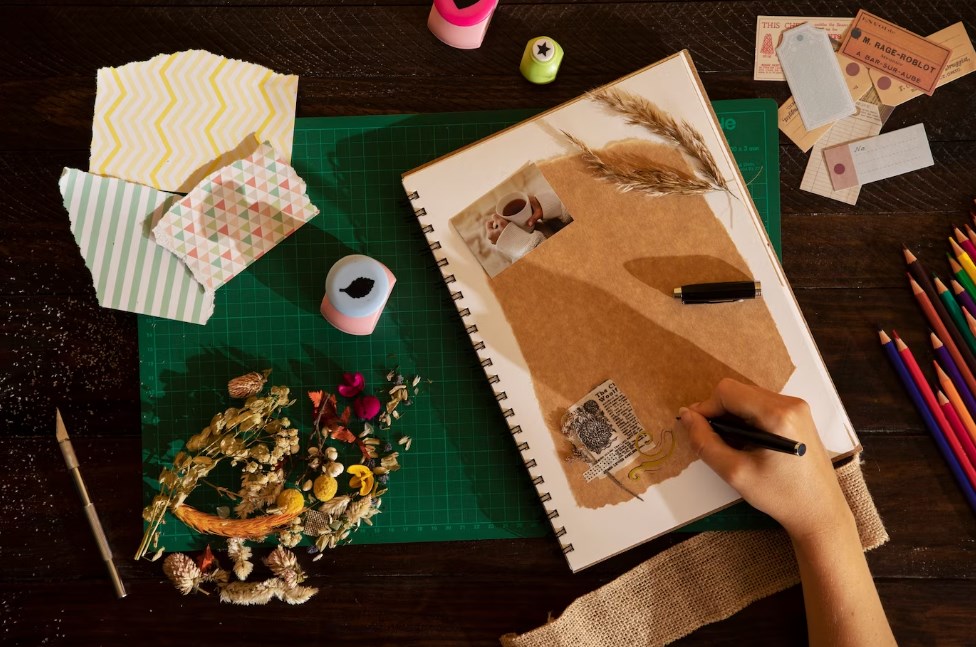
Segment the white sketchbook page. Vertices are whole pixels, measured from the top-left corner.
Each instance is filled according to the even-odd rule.
[[[471,310],[464,323],[477,325],[479,331],[471,335],[473,343],[485,342],[478,356],[493,363],[485,371],[501,379],[493,388],[509,395],[500,405],[515,412],[506,422],[521,429],[514,441],[529,443],[531,450],[522,455],[538,464],[529,473],[545,479],[537,490],[552,497],[543,505],[560,513],[552,522],[555,530],[566,529],[559,542],[574,549],[566,555],[572,570],[577,571],[736,501],[740,497],[699,460],[678,475],[651,488],[638,499],[597,509],[578,508],[535,397],[532,381],[511,329],[488,283],[488,276],[450,224],[450,219],[526,163],[574,152],[559,133],[560,128],[579,134],[593,148],[627,137],[654,139],[643,127],[631,126],[589,101],[578,99],[403,176],[406,193],[418,192],[413,207],[427,211],[418,220],[433,227],[427,240],[440,243],[434,257],[449,261],[441,272],[456,279],[448,288],[463,295],[457,307]],[[715,192],[706,198],[763,287],[763,295],[796,368],[782,392],[805,398],[811,404],[819,430],[832,456],[850,453],[857,445],[856,436],[805,324],[751,199],[744,197],[744,203]],[[644,95],[665,110],[684,119],[700,131],[736,195],[749,196],[685,51],[617,82],[625,90]]]

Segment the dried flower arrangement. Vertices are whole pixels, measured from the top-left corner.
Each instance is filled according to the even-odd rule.
[[[641,160],[629,159],[598,153],[570,133],[562,132],[581,152],[583,161],[600,178],[614,183],[622,192],[639,191],[654,197],[666,195],[693,195],[716,191],[724,191],[732,195],[729,187],[699,132],[685,121],[678,122],[671,115],[643,97],[616,88],[595,90],[586,96],[624,116],[629,124],[641,126],[675,146],[695,162],[697,167],[692,175],[680,169]]]
[[[299,433],[281,411],[292,404],[289,387],[275,386],[263,392],[270,371],[247,373],[228,382],[228,394],[245,402],[215,415],[208,426],[188,440],[171,465],[159,475],[160,492],[142,512],[147,525],[136,559],[155,549],[154,562],[166,550],[159,545],[159,528],[168,512],[199,533],[228,537],[227,547],[237,581],[233,583],[208,549],[196,562],[183,554],[173,554],[165,559],[164,571],[181,593],[205,592],[204,584],[212,583],[219,589],[221,601],[238,604],[263,604],[275,598],[297,605],[311,598],[318,589],[298,586],[305,578],[291,549],[306,535],[315,539],[309,550],[320,560],[322,550],[351,541],[352,534],[378,513],[391,473],[399,469],[399,451],[376,435],[375,418],[381,431],[389,431],[393,421],[400,418],[399,405],[410,406],[420,390],[421,376],[406,379],[395,367],[387,375],[388,399],[384,407],[377,397],[363,393],[367,383],[361,373],[345,373],[336,391],[353,402],[339,413],[336,396],[320,390],[309,392],[314,423],[297,479],[289,465],[301,452]],[[245,582],[252,570],[251,551],[245,541],[261,541],[275,533],[278,546],[265,561],[275,577],[259,582]],[[200,483],[215,489],[218,493],[236,501],[233,519],[228,507],[218,508],[218,514],[205,513],[186,504],[187,499]],[[204,478],[222,461],[241,468],[241,485],[237,492],[211,483]],[[402,434],[397,444],[406,451],[413,440]],[[348,467],[338,460],[352,453]],[[351,477],[345,485],[340,479],[344,473]]]

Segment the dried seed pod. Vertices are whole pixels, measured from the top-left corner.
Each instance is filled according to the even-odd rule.
[[[327,447],[325,451],[326,457],[331,461],[335,461],[338,456],[337,450],[333,447]]]
[[[327,465],[326,472],[328,475],[334,478],[342,474],[344,470],[344,466],[340,463],[332,462]]]
[[[246,374],[232,379],[228,382],[228,392],[231,397],[239,399],[244,399],[257,394],[262,390],[270,373],[270,368],[262,373],[252,372]]]

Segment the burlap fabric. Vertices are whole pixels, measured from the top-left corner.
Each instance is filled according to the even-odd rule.
[[[702,533],[657,555],[606,585],[574,601],[558,619],[522,635],[508,634],[500,639],[505,647],[565,646],[570,647],[606,647],[666,645],[707,624],[727,618],[757,600],[785,589],[799,582],[799,575],[791,543],[784,531],[777,530],[717,531]],[[858,455],[836,469],[838,479],[856,519],[863,548],[869,550],[886,543],[888,536],[863,479]]]

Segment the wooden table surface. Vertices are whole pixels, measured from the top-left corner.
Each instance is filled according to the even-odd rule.
[[[507,0],[498,9],[482,49],[463,53],[440,44],[425,29],[430,2],[156,0],[151,3],[67,0],[0,8],[0,558],[0,643],[40,645],[367,644],[493,644],[502,633],[532,629],[572,601],[681,539],[670,535],[572,576],[554,539],[344,547],[308,568],[323,591],[306,606],[231,607],[202,596],[181,597],[162,576],[160,565],[130,560],[140,534],[139,388],[135,315],[99,308],[56,187],[62,167],[87,168],[97,69],[196,47],[299,75],[298,116],[350,115],[552,106],[686,47],[690,50],[712,99],[789,96],[786,83],[752,81],[756,15],[853,15],[861,6],[924,35],[960,20],[976,35],[976,2],[953,0],[866,2],[793,1],[543,2]],[[976,587],[976,522],[917,414],[907,402],[876,341],[875,323],[898,329],[924,358],[925,326],[908,292],[898,245],[903,241],[944,274],[947,226],[967,220],[976,184],[976,73],[895,109],[885,131],[924,122],[936,165],[916,173],[866,186],[853,207],[798,190],[807,156],[781,138],[783,256],[786,273],[864,447],[864,472],[892,541],[867,557],[896,635],[903,645],[975,644],[973,618]],[[743,644],[784,645],[806,640],[801,592],[797,586],[680,640],[681,645]],[[116,601],[54,439],[53,408],[57,402],[69,422],[77,454],[130,593]],[[562,71],[551,86],[531,87],[516,70],[525,41],[542,33],[556,38],[567,52]]]

